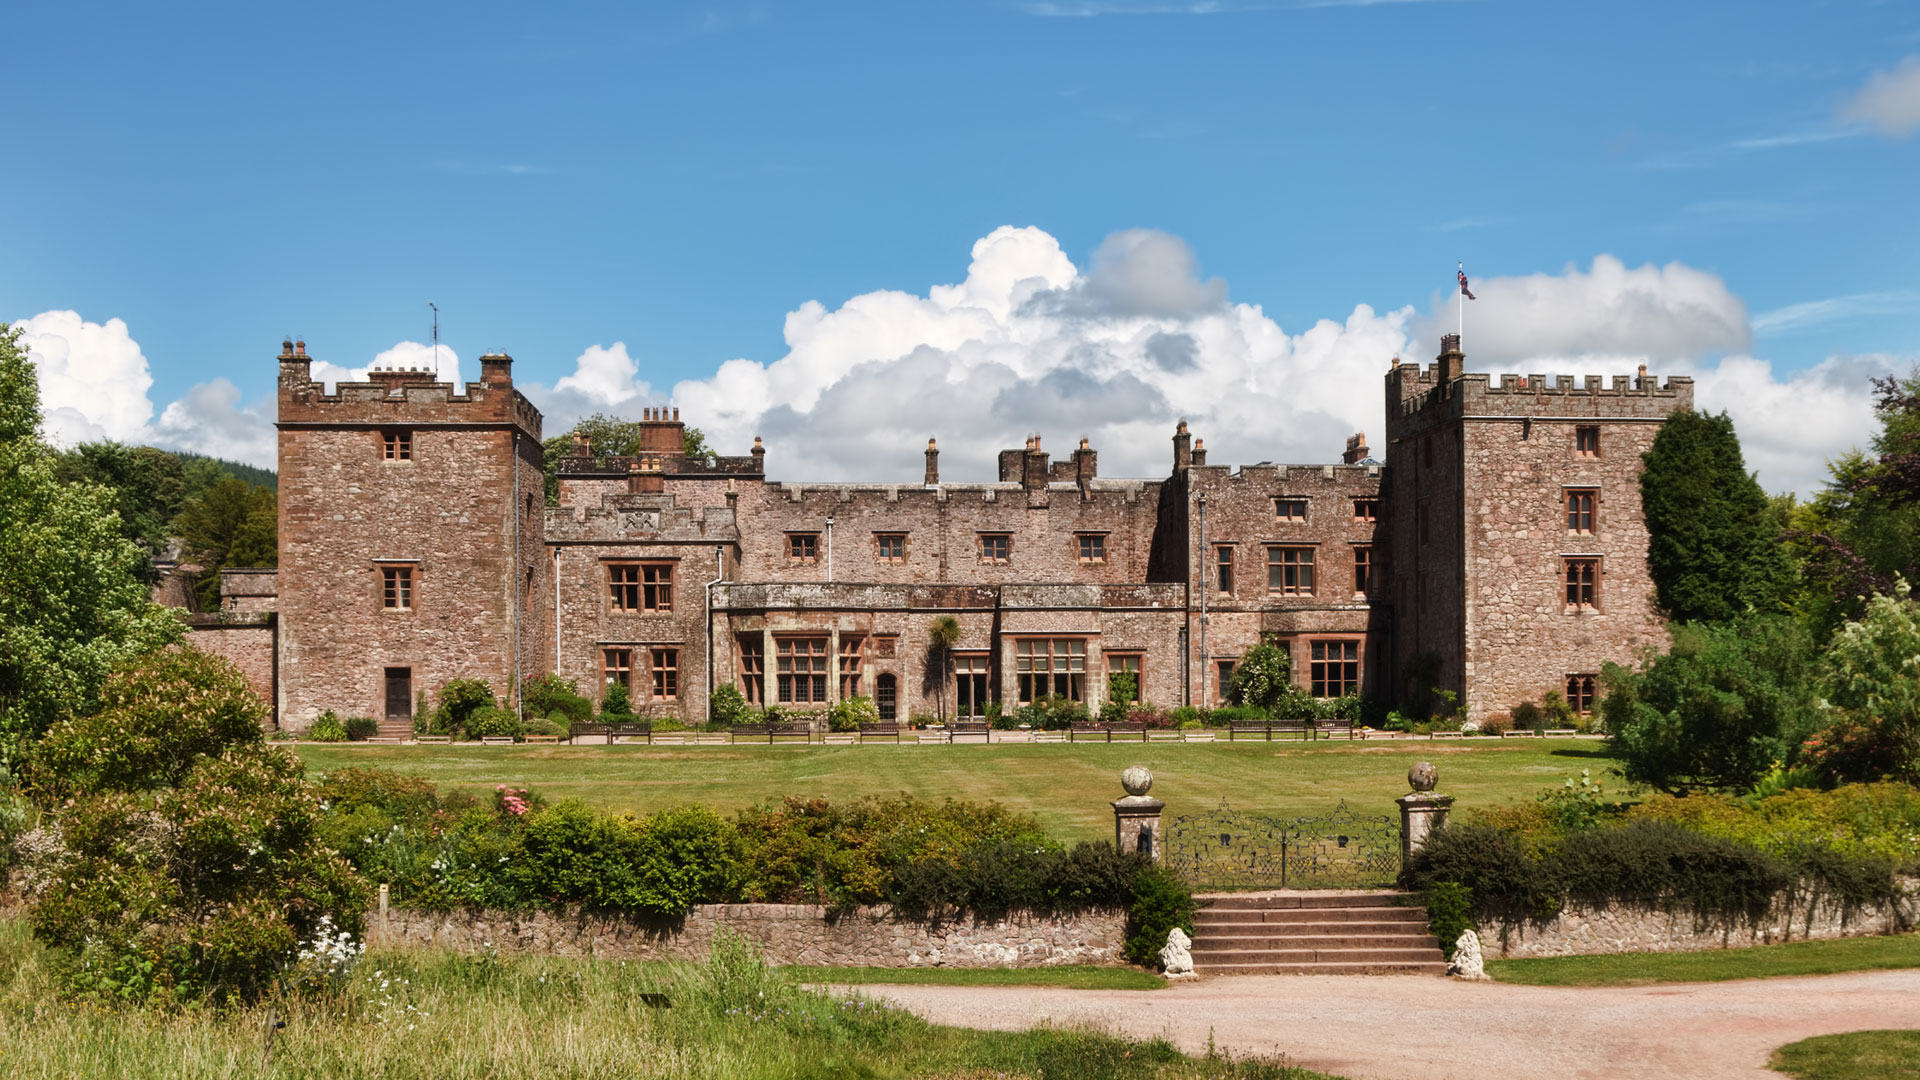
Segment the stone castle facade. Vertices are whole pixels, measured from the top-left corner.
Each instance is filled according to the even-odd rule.
[[[819,484],[771,479],[764,446],[740,456],[688,458],[677,410],[646,410],[639,454],[599,461],[584,444],[560,462],[558,506],[544,505],[540,414],[513,385],[510,357],[483,356],[479,380],[459,389],[421,372],[379,371],[326,395],[301,344],[279,356],[280,564],[275,580],[245,578],[247,624],[273,641],[218,646],[272,657],[267,681],[281,726],[299,731],[324,709],[408,725],[418,696],[456,678],[484,678],[510,698],[519,682],[554,670],[597,698],[612,680],[627,682],[638,714],[705,720],[709,687],[730,682],[756,703],[820,709],[847,695],[870,696],[888,718],[1007,708],[1053,693],[1100,706],[1112,671],[1136,672],[1142,698],[1158,706],[1215,703],[1237,657],[1264,638],[1290,649],[1297,683],[1319,696],[1359,691],[1392,700],[1427,682],[1459,693],[1473,717],[1559,691],[1585,704],[1601,664],[1665,642],[1648,577],[1637,484],[1641,455],[1668,414],[1692,406],[1690,379],[1502,377],[1463,373],[1458,339],[1448,336],[1433,366],[1395,364],[1387,376],[1384,462],[1355,435],[1336,465],[1210,465],[1203,445],[1180,423],[1162,479],[1105,479],[1086,440],[1056,461],[1038,438],[1000,453],[993,483],[944,481],[932,439],[918,482]],[[928,643],[931,625],[950,615],[960,638],[944,652]]]

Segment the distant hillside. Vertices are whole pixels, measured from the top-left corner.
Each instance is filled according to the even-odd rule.
[[[184,464],[188,462],[206,462],[231,475],[251,485],[264,487],[277,492],[277,473],[272,470],[223,459],[213,458],[203,455],[174,451],[174,455]]]

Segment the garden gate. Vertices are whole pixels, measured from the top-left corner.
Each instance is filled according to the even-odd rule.
[[[1397,817],[1355,815],[1342,801],[1332,813],[1323,816],[1287,817],[1229,809],[1224,802],[1218,810],[1174,818],[1166,831],[1165,866],[1194,888],[1281,888],[1304,889],[1377,888],[1394,885],[1401,869],[1401,836]]]

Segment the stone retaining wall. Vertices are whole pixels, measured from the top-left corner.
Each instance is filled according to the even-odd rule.
[[[1550,922],[1517,926],[1504,936],[1491,927],[1482,935],[1489,955],[1512,959],[1537,957],[1645,952],[1696,951],[1894,933],[1913,928],[1920,914],[1920,879],[1903,879],[1907,899],[1893,908],[1868,908],[1843,921],[1836,905],[1822,905],[1810,912],[1804,904],[1793,911],[1777,910],[1755,926],[1701,926],[1687,913],[1668,914],[1619,908],[1596,911],[1572,907]]]
[[[755,941],[770,963],[828,966],[945,967],[1034,967],[1067,964],[1122,965],[1125,912],[1091,912],[1064,918],[1015,917],[993,922],[960,921],[937,926],[893,918],[887,907],[865,908],[830,918],[825,907],[808,905],[743,904],[698,906],[683,919],[651,922],[570,911],[436,913],[390,909],[383,932],[379,912],[368,915],[368,936],[373,942],[474,952],[490,946],[503,952],[681,961],[704,959],[716,927],[724,926]]]

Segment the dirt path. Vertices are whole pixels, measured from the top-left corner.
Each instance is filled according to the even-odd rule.
[[[1726,1078],[1782,1080],[1765,1066],[1772,1049],[1809,1036],[1857,1030],[1920,1027],[1920,969],[1813,977],[1600,989],[1567,989],[1466,982],[1426,976],[1256,976],[1203,980],[1151,992],[932,986],[861,987],[938,1023],[1008,1031],[1041,1024],[1090,1025],[1139,1037],[1165,1036],[1189,1052],[1204,1050],[1210,1031],[1219,1045],[1237,1052],[1286,1053],[1293,1063],[1357,1080],[1525,1080],[1645,1080]]]

